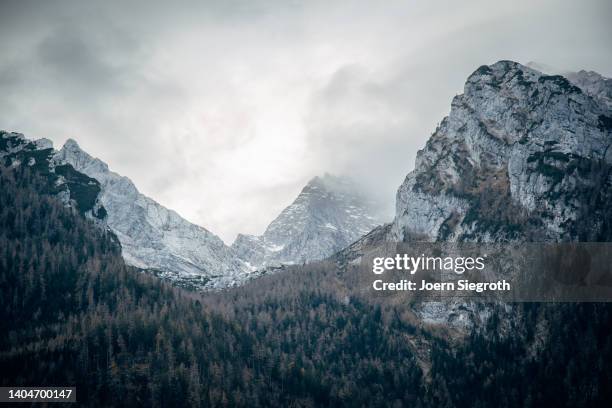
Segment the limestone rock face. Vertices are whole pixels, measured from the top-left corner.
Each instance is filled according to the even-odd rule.
[[[575,241],[612,241],[612,112],[610,108],[610,80],[596,73],[581,71],[567,76],[549,75],[511,61],[501,61],[492,65],[480,67],[466,80],[464,93],[453,98],[449,115],[443,119],[422,150],[418,152],[414,170],[406,176],[396,195],[396,215],[392,223],[373,231],[336,256],[337,262],[356,263],[366,248],[381,245],[387,241],[513,242],[536,241],[558,242]],[[450,298],[439,302],[418,302],[413,306],[422,321],[452,327],[468,327],[486,320],[492,309],[481,303]],[[501,304],[497,306],[511,313],[511,305]]]
[[[151,269],[178,279],[186,276],[202,276],[208,278],[239,276],[247,269],[230,248],[223,243],[221,239],[204,228],[191,223],[181,217],[177,213],[162,206],[139,192],[131,180],[109,170],[107,164],[83,151],[74,140],[68,140],[54,156],[54,162],[70,164],[78,171],[99,181],[101,187],[100,200],[108,214],[107,224],[117,236],[122,246],[122,255],[128,264],[144,269]]]
[[[285,208],[277,218],[272,221],[262,236],[239,235],[232,247],[239,255],[255,269],[284,264],[300,264],[305,262],[324,259],[349,245],[381,223],[375,214],[374,205],[360,193],[355,185],[347,179],[326,174],[322,177],[316,177],[307,184],[292,204]]]
[[[453,98],[450,113],[441,123],[417,157],[414,169],[399,188],[396,199],[396,215],[392,229],[396,240],[424,239],[432,241],[447,240],[470,241],[501,241],[522,239],[556,241],[581,240],[603,240],[610,236],[610,227],[605,215],[610,213],[612,145],[612,114],[606,101],[609,81],[593,73],[578,72],[571,81],[560,75],[547,75],[512,61],[501,61],[492,65],[479,67],[467,80],[463,94]]]

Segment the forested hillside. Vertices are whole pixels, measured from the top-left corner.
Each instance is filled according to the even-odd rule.
[[[64,206],[55,198],[37,193],[46,184],[24,166],[0,171],[0,329],[0,367],[2,385],[76,385],[79,402],[92,406],[450,406],[607,406],[611,398],[612,310],[608,305],[515,305],[511,324],[493,317],[486,326],[465,338],[418,324],[406,305],[350,292],[351,273],[327,263],[292,268],[281,274],[264,277],[240,288],[202,297],[169,286],[125,266],[113,236],[95,227],[78,212]]]
[[[223,361],[222,355],[229,352],[230,343],[223,340],[224,334],[231,338],[241,338],[239,327],[224,324],[221,320],[203,312],[197,302],[186,298],[184,294],[143,274],[138,274],[125,266],[112,236],[97,229],[75,211],[65,207],[54,197],[39,195],[39,188],[44,187],[44,181],[23,166],[12,170],[1,169],[0,222],[0,284],[2,288],[0,300],[1,325],[0,350],[0,367],[2,385],[57,385],[76,384],[78,401],[102,406],[120,403],[129,406],[205,401],[210,397],[201,390],[210,389],[211,400],[222,400],[222,386],[218,386],[219,396],[213,392],[215,377],[204,375],[208,368],[206,361]],[[219,341],[210,341],[211,333],[220,333]]]
[[[2,385],[76,385],[78,400],[89,405],[162,406],[274,406],[343,405],[364,404],[385,405],[388,399],[414,398],[421,393],[421,376],[406,345],[387,333],[389,329],[380,318],[380,310],[365,304],[357,304],[347,307],[325,294],[301,288],[301,295],[285,304],[244,305],[239,316],[223,317],[218,312],[208,312],[194,295],[173,288],[125,266],[112,235],[102,232],[74,210],[64,207],[55,197],[38,194],[45,182],[25,167],[1,170],[0,220],[1,312],[0,366]],[[270,312],[269,320],[260,320],[264,309]],[[393,359],[395,364],[382,364]]]
[[[485,324],[462,332],[424,324],[414,314],[412,306],[393,296],[376,298],[360,290],[350,268],[339,270],[328,264],[292,268],[281,274],[264,277],[226,293],[209,295],[204,299],[207,303],[254,332],[259,342],[278,337],[277,343],[282,351],[301,356],[306,364],[314,363],[316,374],[322,369],[342,372],[341,387],[347,406],[508,407],[605,407],[612,401],[612,368],[609,363],[612,357],[612,305],[599,303],[529,303],[505,305],[484,305],[492,314]],[[416,388],[410,387],[412,373],[411,360],[415,358],[422,381]],[[331,345],[339,351],[329,360],[319,361],[319,351]],[[329,377],[323,383],[333,392],[337,378]],[[353,358],[374,358],[374,363],[354,363]]]
[[[437,406],[449,407],[492,406],[609,406],[612,350],[612,309],[608,304],[558,305],[514,305],[512,323],[493,317],[486,326],[464,337],[417,323],[408,306],[350,291],[351,272],[325,263],[293,268],[282,274],[266,276],[234,290],[201,296],[176,289],[124,266],[116,241],[74,210],[64,207],[56,198],[37,193],[44,182],[24,167],[0,170],[0,326],[0,359],[1,385],[77,385],[77,397],[84,406],[170,406]]]

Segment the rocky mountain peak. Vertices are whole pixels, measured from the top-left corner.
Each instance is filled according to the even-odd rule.
[[[531,237],[546,240],[589,238],[593,239],[605,229],[601,222],[610,181],[609,165],[612,161],[610,116],[601,100],[588,94],[563,76],[545,74],[512,61],[501,61],[489,66],[481,66],[467,79],[463,93],[453,99],[450,113],[435,131],[424,148],[418,153],[414,171],[409,174],[397,193],[396,214],[393,229],[396,239],[459,240],[501,240]],[[540,237],[531,236],[535,230],[540,231]]]
[[[68,138],[65,142],[63,146],[63,149],[70,150],[82,150],[76,141],[77,140],[71,139],[73,138]]]
[[[335,256],[336,261],[345,265],[359,259],[367,251],[390,241],[529,242],[610,241],[612,237],[612,151],[612,119],[609,109],[596,92],[589,92],[584,83],[559,75],[549,75],[511,61],[501,61],[489,66],[481,66],[467,79],[463,93],[453,99],[450,112],[435,130],[423,149],[418,152],[414,170],[407,175],[396,195],[396,215],[392,223],[375,229]],[[480,305],[451,298],[437,302],[417,303],[414,310],[426,322],[465,328],[482,319]]]
[[[77,170],[99,181],[101,185],[100,200],[108,212],[107,224],[117,236],[122,246],[122,253],[127,263],[140,268],[154,271],[173,280],[182,281],[201,278],[206,281],[221,278],[225,280],[224,285],[230,283],[233,278],[247,271],[245,266],[222,240],[204,228],[188,222],[175,212],[164,207],[150,198],[140,193],[130,179],[109,170],[108,165],[99,159],[93,157],[79,147],[74,140],[68,139],[60,151],[56,153],[54,160],[58,163],[69,163]]]
[[[231,247],[254,269],[272,265],[293,264],[322,259],[345,247],[381,223],[377,217],[374,204],[361,193],[355,183],[346,178],[327,174],[310,180],[292,203],[281,212],[269,225],[262,236],[239,235]]]
[[[93,157],[83,150],[74,139],[67,139],[62,147],[55,156],[55,161],[69,163],[74,166],[77,170],[97,179],[102,178],[109,174],[108,165],[99,159]]]
[[[316,176],[311,179],[304,188],[313,187],[319,187],[324,189],[330,192],[334,192],[338,193],[343,192],[355,192],[357,188],[354,181],[346,177],[341,177],[333,175],[325,172],[323,176]]]

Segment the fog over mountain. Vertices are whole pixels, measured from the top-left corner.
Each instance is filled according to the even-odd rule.
[[[224,288],[241,284],[264,273],[264,269],[271,267],[276,269],[282,265],[301,264],[324,259],[347,246],[380,224],[377,203],[368,199],[354,181],[326,174],[311,179],[291,205],[285,208],[270,224],[262,236],[240,234],[230,248],[211,231],[187,221],[174,211],[163,206],[140,192],[130,179],[111,170],[105,162],[81,149],[76,140],[68,139],[60,150],[55,150],[51,141],[47,139],[30,140],[22,134],[0,130],[0,164],[12,168],[30,168],[48,180],[47,192],[58,197],[66,206],[76,208],[102,230],[112,231],[121,248],[121,254],[125,263],[186,288],[195,289]]]
[[[438,121],[448,113],[448,101],[461,91],[465,79],[477,66],[505,59],[521,62],[536,61],[567,71],[590,70],[612,77],[612,54],[610,50],[612,4],[608,1],[470,2],[384,2],[384,6],[366,2],[209,1],[163,2],[30,2],[0,1],[0,128],[20,131],[32,138],[47,137],[60,147],[69,137],[107,162],[113,170],[132,179],[142,192],[189,220],[215,232],[229,245],[238,232],[258,235],[299,193],[308,180],[327,171],[356,177],[385,204],[389,220],[393,214],[393,196],[406,173],[412,169],[417,149],[423,145]]]
[[[292,204],[284,209],[270,224],[261,236],[239,234],[232,246],[240,258],[246,262],[254,269],[285,264],[298,264],[325,259],[360,238],[381,223],[376,213],[376,203],[366,200],[354,181],[326,174],[321,177],[315,177],[306,185]]]

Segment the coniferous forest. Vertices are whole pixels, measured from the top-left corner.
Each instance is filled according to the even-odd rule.
[[[612,308],[609,304],[516,304],[511,311],[492,316],[485,325],[465,336],[425,327],[412,316],[408,306],[345,291],[344,274],[324,262],[292,268],[281,274],[262,277],[244,286],[218,293],[198,294],[173,287],[123,264],[116,238],[46,192],[46,180],[24,166],[0,169],[0,385],[76,386],[80,406],[176,406],[231,407],[235,406],[348,407],[410,406],[421,407],[608,407],[612,398]]]

